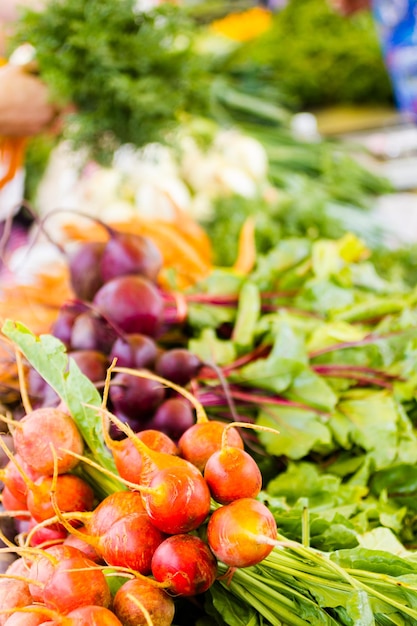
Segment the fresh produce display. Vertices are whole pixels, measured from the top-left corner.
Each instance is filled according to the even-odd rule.
[[[36,45],[40,74],[71,109],[58,139],[71,139],[88,154],[80,172],[87,209],[71,211],[53,199],[52,215],[24,205],[34,221],[27,244],[5,259],[0,292],[0,406],[2,469],[1,556],[14,559],[0,578],[0,624],[163,626],[403,626],[417,623],[416,426],[416,299],[409,251],[386,252],[383,233],[367,211],[370,197],[391,188],[352,159],[350,147],[314,136],[310,142],[297,137],[288,105],[291,85],[266,83],[297,58],[289,43],[277,58],[274,36],[293,38],[294,10],[305,20],[337,25],[327,43],[346,46],[344,59],[369,66],[361,35],[370,28],[366,14],[353,25],[360,45],[347,46],[341,20],[318,1],[293,2],[275,16],[261,7],[218,21],[226,6],[165,6],[143,13],[136,2],[53,0],[43,14],[27,13],[17,37]],[[205,206],[204,229],[182,212],[181,202]],[[151,173],[165,181],[157,194],[140,196],[140,185]],[[363,98],[366,77],[361,73],[353,84],[352,98]],[[305,80],[299,95],[314,103],[314,86]],[[376,70],[370,77],[386,92]],[[155,207],[149,197],[167,200]],[[71,208],[71,193],[62,200]]]
[[[150,142],[159,142],[172,147],[182,176],[187,165],[181,158],[184,136],[195,139],[203,153],[209,152],[219,129],[236,129],[261,143],[268,160],[268,178],[275,194],[264,186],[249,194],[246,181],[235,182],[245,156],[224,176],[233,189],[242,188],[237,194],[230,193],[230,188],[219,198],[209,216],[195,215],[204,222],[215,245],[217,263],[230,265],[236,254],[236,236],[247,213],[258,212],[257,237],[259,246],[269,245],[278,236],[308,231],[311,237],[340,237],[347,229],[365,237],[369,245],[382,244],[381,232],[363,209],[369,208],[369,198],[390,190],[389,184],[352,159],[352,149],[334,141],[309,141],[294,135],[291,129],[293,113],[301,109],[289,106],[281,73],[290,62],[311,57],[308,46],[304,56],[293,53],[293,47],[306,45],[306,34],[293,34],[294,16],[301,15],[303,27],[313,33],[311,16],[332,35],[307,39],[319,58],[326,58],[330,66],[320,69],[320,63],[313,64],[322,78],[307,82],[305,70],[298,74],[306,89],[312,83],[331,88],[332,95],[336,94],[336,84],[352,87],[353,77],[357,77],[358,98],[363,99],[363,89],[374,95],[378,92],[374,84],[365,85],[370,80],[389,89],[368,14],[348,23],[330,9],[325,0],[290,2],[285,10],[272,13],[258,7],[243,11],[242,3],[208,3],[208,17],[203,3],[164,3],[150,11],[139,12],[133,0],[124,0],[116,5],[110,0],[71,1],[53,0],[42,13],[28,12],[19,23],[19,31],[13,45],[29,41],[35,46],[41,76],[64,105],[72,105],[62,119],[62,132],[55,140],[70,139],[75,146],[82,146],[86,155],[113,167],[107,179],[117,175],[118,169],[112,160],[115,150],[126,144],[141,149]],[[199,193],[198,184],[214,168],[213,153],[205,166],[198,154],[192,154],[195,176],[184,176],[182,181],[195,196]],[[36,147],[28,152],[30,198],[41,212],[47,199],[36,197],[34,180],[43,149]],[[233,27],[222,30],[215,16],[228,10],[233,10]],[[128,184],[122,178],[116,210],[125,210]],[[329,79],[330,69],[341,75],[342,64],[350,80]],[[337,48],[334,60],[328,50],[319,54],[316,50],[330,42]],[[276,54],[276,39],[286,37],[280,54]],[[219,171],[210,188],[218,186],[223,168],[219,162]],[[233,137],[226,137],[225,154],[231,149]],[[58,191],[53,208],[61,206],[62,198]],[[373,46],[364,44],[365,35],[374,40]],[[246,39],[248,22],[252,36]]]
[[[157,282],[162,260],[149,241],[115,232],[90,264],[89,285],[95,285],[85,299],[85,281],[70,271],[74,293],[84,296],[64,303],[50,333],[38,336],[17,320],[3,322],[3,340],[18,356],[21,401],[3,399],[14,444],[4,476],[3,505],[17,521],[17,546],[4,539],[17,556],[3,585],[11,586],[18,562],[25,568],[18,585],[26,585],[26,599],[13,605],[3,600],[2,611],[35,614],[55,623],[72,624],[73,611],[100,612],[125,624],[342,624],[413,624],[416,619],[414,468],[417,458],[415,426],[415,294],[399,282],[384,281],[376,272],[368,248],[352,234],[336,240],[283,239],[244,273],[232,268],[216,268],[204,279],[178,293]],[[26,459],[24,433],[41,412],[57,412],[57,419],[71,422],[75,437],[49,427],[47,446],[31,449],[33,461]],[[113,262],[111,276],[104,277],[106,247],[112,248],[115,241],[129,243]],[[82,358],[87,352],[101,362],[101,377],[92,376]],[[77,592],[76,573],[92,576],[91,595]],[[62,557],[47,556],[49,541],[64,547],[70,540],[71,550]],[[71,502],[66,502],[65,481],[74,481]],[[83,242],[72,260],[91,248],[91,242]],[[131,286],[145,295],[131,302]],[[65,579],[67,593],[57,592]],[[45,575],[39,560],[47,558]],[[164,605],[165,623],[157,611]],[[18,502],[6,499],[7,489]],[[145,255],[138,266],[138,249]]]

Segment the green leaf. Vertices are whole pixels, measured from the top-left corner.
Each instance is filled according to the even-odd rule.
[[[262,618],[251,606],[239,600],[232,594],[228,593],[219,584],[215,584],[210,588],[209,593],[212,599],[213,605],[224,623],[233,626],[260,626]]]
[[[330,431],[320,420],[316,413],[291,407],[279,407],[272,405],[264,405],[258,415],[256,423],[262,426],[266,426],[278,429],[280,435],[275,435],[262,431],[258,435],[267,452],[277,456],[285,455],[291,459],[301,459],[313,450],[333,449]]]
[[[340,550],[333,552],[330,556],[331,560],[335,562],[342,567],[347,568],[379,573],[394,577],[396,577],[412,573],[417,574],[417,564],[411,561],[384,550],[377,550],[358,547],[348,550]]]
[[[1,331],[20,349],[29,362],[55,391],[64,402],[68,408],[96,462],[118,475],[110,452],[103,442],[101,419],[95,410],[84,405],[89,404],[101,408],[101,397],[95,386],[81,371],[73,359],[68,357],[64,344],[59,340],[51,335],[42,335],[38,337],[29,330],[25,325],[6,319]],[[119,487],[123,488],[120,483],[114,481]]]
[[[279,394],[290,386],[295,376],[305,368],[307,360],[303,338],[301,337],[288,326],[284,323],[277,329],[277,333],[270,354],[265,358],[256,360],[241,368],[237,374],[235,374],[230,378],[247,385],[262,388]]]
[[[254,338],[256,327],[261,311],[261,299],[259,289],[255,283],[251,282],[245,282],[240,292],[235,324],[233,329],[232,340],[237,346],[239,354],[245,350],[250,350],[254,343]]]
[[[338,397],[323,378],[308,368],[306,368],[296,376],[291,385],[284,395],[292,400],[300,402],[322,411],[331,412],[335,407],[338,401]]]
[[[398,428],[399,417],[395,400],[389,392],[366,390],[348,394],[338,403],[338,411],[345,417],[348,438],[351,442],[370,453],[375,463],[375,467],[379,469],[390,465],[396,458],[399,452],[400,438]],[[340,419],[339,421],[339,433],[340,431]]]
[[[233,342],[228,340],[219,339],[213,329],[209,328],[204,328],[199,337],[189,341],[189,349],[203,361],[210,363],[214,363],[218,365],[225,365],[234,361],[237,355],[235,346]]]

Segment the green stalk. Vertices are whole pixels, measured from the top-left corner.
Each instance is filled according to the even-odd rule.
[[[288,542],[288,546],[298,554],[319,564],[320,569],[326,568],[338,574],[351,588],[364,590],[371,597],[375,597],[404,614],[417,620],[417,611],[391,598],[383,593],[363,582],[363,579],[375,579],[375,573],[361,572],[361,580],[358,579],[358,571],[356,570],[346,570],[327,558],[324,554],[318,553],[311,549],[307,549],[295,542]],[[296,575],[299,579],[315,584],[319,583],[319,577],[316,575],[305,575],[304,571],[298,571]],[[277,557],[277,551],[275,548],[271,553],[262,563],[262,568],[270,566],[271,555]],[[344,590],[347,585],[336,581],[332,581],[332,585],[336,588]],[[281,571],[289,570],[290,575],[294,575],[291,569],[281,565],[281,568],[275,567],[274,569]],[[394,577],[392,584],[396,586],[397,582]],[[280,564],[278,559],[275,564]],[[353,571],[355,575],[351,575]]]
[[[274,626],[282,626],[281,619],[285,620],[284,623],[293,626],[309,626],[308,622],[298,616],[299,607],[292,603],[292,610],[286,606],[291,602],[288,598],[277,593],[271,593],[271,589],[267,584],[254,580],[251,575],[247,573],[242,569],[237,569],[230,583],[221,583],[225,588],[233,593],[251,606],[267,619]]]

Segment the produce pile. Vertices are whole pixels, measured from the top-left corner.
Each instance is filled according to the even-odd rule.
[[[74,299],[63,304],[49,333],[38,336],[17,320],[5,320],[2,330],[4,344],[17,361],[22,399],[11,401],[5,393],[3,420],[12,433],[13,445],[3,450],[10,459],[4,471],[3,506],[17,521],[17,543],[5,542],[17,557],[0,586],[3,623],[33,623],[74,624],[92,623],[127,624],[300,624],[413,624],[417,618],[414,482],[417,445],[415,426],[415,293],[401,284],[383,280],[374,269],[368,248],[352,234],[336,240],[285,239],[256,260],[253,269],[214,268],[207,277],[180,291],[159,282],[163,259],[156,244],[143,236],[112,230],[108,240],[81,242],[68,261]]]
[[[0,447],[7,464],[1,472],[3,521],[13,522],[11,532],[1,531],[2,556],[14,559],[0,583],[0,624],[12,625],[235,626],[402,626],[417,623],[416,426],[416,297],[413,256],[403,249],[393,253],[384,248],[384,236],[367,210],[370,196],[389,190],[389,185],[354,161],[349,148],[332,141],[298,139],[291,129],[292,117],[281,94],[255,69],[276,46],[264,46],[291,23],[295,2],[276,18],[259,10],[264,35],[252,43],[223,41],[206,28],[204,14],[168,5],[143,14],[132,0],[53,0],[43,14],[30,12],[22,19],[20,37],[36,44],[40,73],[57,95],[74,104],[62,132],[98,160],[85,166],[102,184],[85,183],[88,209],[60,222],[59,239],[42,240],[53,217],[36,219],[28,244],[6,259],[0,294],[0,412],[4,432]],[[160,179],[174,171],[172,154],[195,162],[181,181],[195,199],[204,188],[230,183],[224,196],[210,197],[214,209],[201,228],[174,203],[182,194],[172,193],[171,220],[147,219],[135,211],[139,190],[128,184],[143,163],[134,150],[159,140],[174,150],[169,158],[154,145],[150,155],[163,154]],[[239,194],[245,150],[230,137],[248,138],[261,163],[244,164],[258,174],[244,179],[255,193]],[[313,10],[331,21],[329,10],[310,1],[299,4],[309,21]],[[36,256],[49,248],[55,261],[40,273]],[[256,19],[246,21],[246,34],[257,29]],[[180,186],[163,187],[160,198]],[[126,169],[115,170],[115,155]],[[225,22],[210,25],[223,31]]]

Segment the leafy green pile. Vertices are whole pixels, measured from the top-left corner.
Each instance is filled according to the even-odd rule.
[[[333,548],[355,544],[357,534],[381,526],[390,527],[407,546],[416,542],[415,467],[417,460],[416,402],[417,394],[417,293],[399,281],[386,281],[378,275],[367,250],[356,237],[347,235],[339,240],[284,239],[267,254],[259,256],[256,269],[247,278],[219,269],[199,289],[204,291],[201,301],[189,303],[190,348],[204,359],[221,367],[227,383],[226,390],[216,377],[201,380],[197,395],[213,415],[235,417],[278,429],[280,436],[264,432],[258,434],[268,458],[263,466],[268,496],[279,500],[279,521],[291,537],[300,539],[300,499],[311,496],[318,515],[317,547]],[[322,511],[329,522],[338,519],[337,534],[324,524]],[[233,305],[218,304],[227,295]]]

